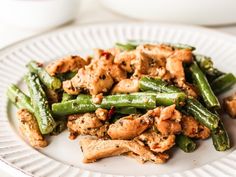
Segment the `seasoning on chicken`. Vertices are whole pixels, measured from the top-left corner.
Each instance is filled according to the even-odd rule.
[[[167,136],[172,134],[176,134],[180,133],[182,129],[181,128],[180,122],[182,117],[181,113],[175,109],[175,105],[172,105],[164,108],[163,107],[159,107],[155,109],[150,111],[151,115],[156,118],[155,119],[154,124],[157,129],[162,135]]]
[[[156,60],[162,63],[161,65],[165,64],[163,59],[167,58],[174,53],[174,52],[173,48],[167,45],[163,44],[142,44],[144,45],[139,45],[137,49],[138,50],[139,50],[149,58],[155,59]]]
[[[63,83],[63,90],[70,94],[77,94],[81,92],[83,90],[87,90],[92,95],[96,95],[100,93],[104,93],[110,90],[110,89],[113,85],[114,82],[118,82],[122,80],[127,78],[126,72],[119,67],[119,65],[113,63],[114,57],[112,54],[106,51],[100,50],[95,50],[94,58],[92,59],[90,64],[80,69],[76,75],[71,80],[65,81]]]
[[[138,136],[137,138],[149,146],[150,150],[151,150],[158,153],[159,152],[163,152],[169,149],[175,145],[175,135],[171,134],[173,135],[164,136],[159,133],[156,132],[152,130],[150,130]]]
[[[90,66],[94,66],[94,68],[102,68],[107,71],[115,82],[119,82],[119,81],[124,79],[127,78],[127,74],[118,64],[114,63],[114,56],[108,51],[103,50],[99,49],[96,49],[94,52],[94,58],[91,62]]]
[[[30,144],[32,146],[36,148],[42,148],[47,146],[48,144],[47,142],[42,135],[39,129],[38,124],[36,119],[28,110],[24,109],[20,109],[17,113],[17,115],[19,122],[19,127],[20,131],[22,134]]]
[[[109,73],[104,69],[102,68],[95,68],[92,66],[87,66],[89,67],[81,68],[75,76],[70,80],[64,81],[63,84],[63,90],[69,94],[75,95],[80,93],[83,90],[88,90],[91,95],[97,95],[97,94],[106,92],[111,88],[113,84],[113,80]]]
[[[52,76],[53,76],[60,73],[65,73],[71,71],[76,72],[74,71],[78,71],[81,68],[88,64],[84,59],[79,56],[68,56],[68,57],[57,60],[52,62],[47,65],[46,69],[48,73]]]
[[[224,99],[224,106],[226,111],[232,118],[236,118],[236,92],[235,94],[231,96]]]
[[[149,128],[152,123],[152,121],[149,116],[150,115],[146,114],[140,117],[137,115],[130,115],[122,118],[116,121],[115,123],[110,125],[108,130],[107,132],[109,136],[113,139],[121,139],[125,140],[134,138],[142,133],[148,128]]]
[[[92,102],[95,104],[100,104],[101,103],[103,98],[103,95],[104,94],[100,93],[96,95],[92,95]]]
[[[210,130],[206,127],[202,125],[198,122],[191,116],[189,116],[183,115],[181,122],[182,127],[182,131],[184,135],[185,135],[192,138],[205,139],[209,137],[210,135]]]
[[[147,147],[141,145],[137,142],[132,140],[131,141],[127,140],[101,140],[88,138],[84,138],[80,140],[80,143],[81,147],[84,157],[83,163],[91,163],[103,158],[108,157],[122,155],[122,154],[131,152],[137,156],[141,157],[140,158],[143,162],[150,161],[157,163],[163,163],[168,159],[168,155],[156,154],[152,153]]]
[[[105,121],[109,119],[108,114],[108,110],[100,108],[98,108],[95,112],[95,113],[98,118],[99,119],[103,121]]]
[[[67,126],[71,134],[71,139],[73,139],[77,136],[75,135],[89,135],[101,137],[105,137],[109,125],[101,121],[102,120],[98,118],[95,113],[86,113],[84,114],[79,114],[71,115],[68,117],[68,121]]]
[[[122,93],[131,93],[138,92],[139,88],[139,83],[138,79],[126,79],[122,80],[115,85],[111,92],[113,93],[111,94]]]
[[[136,58],[136,51],[125,51],[120,53],[115,56],[114,63],[119,65],[123,70],[128,72],[130,73],[134,72],[134,65]]]

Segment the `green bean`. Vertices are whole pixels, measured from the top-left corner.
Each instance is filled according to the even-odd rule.
[[[226,73],[228,74],[224,74],[215,79],[211,82],[211,86],[215,94],[217,94],[217,95],[222,93],[228,90],[236,83],[236,79],[234,75],[231,73]]]
[[[193,63],[190,67],[190,72],[191,70],[193,79],[197,86],[202,96],[204,101],[208,108],[220,108],[220,104],[217,97],[216,97],[209,84],[207,79],[203,73],[198,66],[197,63]]]
[[[92,98],[92,96],[90,95],[84,94],[80,94],[75,98],[81,103],[93,103]]]
[[[110,95],[103,98],[101,105],[102,108],[109,108],[113,106],[117,108],[120,107],[132,107],[144,109],[152,109],[156,107],[156,101],[155,96],[147,95],[139,96],[135,95],[122,94],[118,95]]]
[[[162,93],[162,92],[173,93],[178,92],[182,92],[182,91],[174,86],[170,85],[166,82],[158,78],[154,79],[155,78],[146,77],[142,77],[139,82],[139,88],[143,91],[156,91]]]
[[[178,43],[165,43],[168,45],[176,49],[184,49],[194,51],[196,48],[192,46],[186,44]]]
[[[29,97],[20,90],[16,85],[13,84],[9,86],[7,91],[7,95],[11,102],[15,104],[17,108],[21,109],[24,108],[31,112],[32,113],[34,112],[31,103],[30,97]]]
[[[56,125],[51,113],[51,111],[49,107],[49,104],[47,100],[46,95],[42,87],[39,79],[37,75],[33,73],[28,73],[25,78],[30,94],[31,98],[31,100],[34,110],[34,114],[37,120],[40,130],[42,134],[47,134],[52,132],[55,126]]]
[[[136,108],[132,107],[123,107],[121,108],[116,108],[115,111],[116,113],[123,114],[137,114],[138,112]]]
[[[212,113],[207,109],[198,101],[197,100],[192,98],[188,98],[186,102],[186,106],[185,106],[188,113],[190,114],[198,121],[202,124],[209,128],[211,130],[212,130],[218,127],[219,119],[220,118],[216,115]]]
[[[177,146],[185,152],[187,153],[192,152],[196,149],[196,144],[193,140],[186,136],[182,134],[178,135],[176,137],[176,142]]]
[[[198,64],[201,69],[207,76],[207,78],[211,80],[216,78],[220,76],[225,73],[220,71],[216,68],[213,65],[212,59],[209,57],[197,54],[194,55],[195,60]]]
[[[61,88],[61,83],[60,79],[59,79],[55,77],[50,76],[48,72],[38,63],[36,61],[33,61],[29,62],[27,66],[31,72],[32,72],[38,75],[41,82],[49,89],[55,90]]]
[[[162,106],[168,106],[174,104],[176,104],[178,106],[185,101],[186,97],[186,94],[182,92],[170,93],[163,93],[147,92],[137,92],[135,93],[130,94],[133,95],[152,95],[156,97],[156,99],[157,105]]]
[[[116,47],[124,51],[126,51],[135,50],[137,46],[138,45],[133,44],[128,42],[129,43],[124,44],[118,43],[115,44]]]
[[[190,114],[201,123],[211,129],[217,128],[219,119],[217,115],[213,114],[209,111],[199,102],[195,99],[189,98],[187,99],[186,100],[186,104],[187,103],[185,107],[186,107],[188,113]],[[156,81],[155,79],[151,79],[146,77],[145,76],[145,80],[141,79],[142,81],[140,85],[142,88],[142,90],[149,91],[149,90],[153,91],[166,92],[170,91],[172,94],[176,89],[179,90],[173,86],[172,85],[171,90],[168,85],[166,89],[166,85],[168,84],[163,84],[164,81],[161,82],[162,81],[157,80],[157,82]],[[162,84],[159,84],[158,82],[160,82]],[[147,82],[146,83],[146,78],[147,78]]]
[[[73,99],[76,97],[73,95],[71,95],[67,93],[63,92],[62,98],[62,102],[68,101]]]
[[[56,103],[52,104],[52,111],[54,115],[63,116],[73,114],[81,113],[94,112],[99,106],[94,104],[88,103],[80,103],[78,100],[74,99],[76,100],[71,100],[59,103]]]
[[[61,73],[63,74],[58,74],[55,76],[61,80],[61,82],[62,82],[66,80],[69,80],[73,78],[77,73],[78,72],[74,72],[70,71],[71,72]]]
[[[219,151],[225,151],[229,149],[230,149],[231,145],[230,144],[230,140],[228,134],[225,129],[222,121],[220,119],[219,124],[219,125],[215,130],[214,128],[211,132],[213,144],[216,150]]]
[[[62,119],[60,120],[56,120],[56,125],[52,132],[51,131],[50,135],[58,135],[59,134],[67,128],[67,123],[66,119]]]
[[[131,44],[135,46],[136,44],[136,48],[139,44],[142,44],[149,43],[159,45],[163,44],[161,45],[166,45],[171,47],[175,49],[185,49],[189,50],[194,51],[196,48],[187,44],[179,43],[168,43],[156,42],[144,40],[128,40],[128,43],[126,44]]]
[[[146,95],[140,96],[132,95],[123,94],[119,95],[115,95],[105,96],[102,100],[101,104],[94,104],[92,101],[92,97],[88,95],[78,95],[76,99],[60,103],[56,103],[52,105],[52,109],[54,114],[63,116],[64,115],[79,113],[93,112],[94,111],[98,108],[106,108],[108,109],[112,107],[120,108],[123,107],[132,107],[144,109],[152,109],[156,107],[156,101],[155,96]]]
[[[145,95],[139,96],[135,95],[123,94],[116,94],[118,95],[114,95],[104,96],[100,105],[100,107],[105,108],[110,108],[113,106],[117,108],[122,107],[132,107],[144,109],[149,108],[155,108],[156,106],[155,96],[149,95]],[[89,104],[93,103],[92,98],[90,95],[86,95],[83,94],[79,95],[78,95],[76,99],[81,103],[89,103]]]

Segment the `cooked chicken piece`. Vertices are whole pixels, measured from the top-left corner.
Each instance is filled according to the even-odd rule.
[[[98,108],[95,112],[95,113],[98,118],[99,119],[103,121],[109,120],[108,119],[108,110],[100,108]]]
[[[118,65],[113,62],[114,60],[114,56],[110,53],[107,51],[96,49],[95,52],[94,57],[91,61],[89,65],[84,68],[81,68],[78,72],[76,76],[69,81],[67,81],[63,82],[63,88],[67,93],[72,94],[77,94],[82,90],[88,90],[91,95],[95,95],[101,93],[107,92],[112,86],[114,82],[118,82],[122,80],[127,78],[127,73]]]
[[[185,49],[176,49],[173,55],[175,58],[180,58],[178,59],[185,63],[192,63],[193,61],[193,55],[191,50]]]
[[[106,92],[111,88],[113,84],[113,80],[109,73],[104,69],[102,68],[94,68],[91,66],[92,67],[81,68],[78,72],[71,80],[65,81],[63,83],[63,90],[69,94],[75,95],[81,92],[81,90],[88,90],[91,95],[97,95],[97,94]]]
[[[224,99],[224,106],[226,110],[226,111],[232,118],[236,118],[236,93],[232,96],[228,97]]]
[[[181,122],[182,128],[182,130],[183,134],[189,137],[194,138],[205,139],[209,137],[210,135],[210,130],[206,127],[202,125],[198,122],[191,116],[187,116],[185,114],[182,118]]]
[[[180,80],[183,78],[183,80],[185,80],[184,73],[184,69],[182,64],[183,62],[187,63],[191,63],[192,61],[192,52],[190,50],[186,50],[182,49],[183,50],[175,50],[174,54],[168,57],[167,60],[166,69],[172,74],[173,78]]]
[[[185,81],[185,76],[184,69],[182,63],[181,59],[180,61],[179,58],[170,57],[166,59],[167,63],[166,61],[166,68],[170,73],[172,78],[178,79],[177,80],[177,82],[181,82]]]
[[[159,61],[162,62],[165,60],[162,60],[168,57],[174,53],[174,50],[170,47],[164,44],[145,44],[143,45],[139,45],[137,48],[137,50],[141,50],[142,54],[143,53],[148,57]]]
[[[137,50],[126,52],[128,51],[122,52],[116,56],[114,62],[120,65],[120,67],[128,72],[134,72],[132,78],[137,78],[142,76],[143,75],[156,76],[160,76],[158,77],[169,79],[169,73],[165,70],[166,57],[170,55],[175,52],[170,47],[162,45],[152,45],[146,44],[144,45],[140,45],[137,49]]]
[[[89,163],[94,162],[100,159],[107,157],[122,155],[122,154],[131,152],[140,157],[144,162],[148,161],[152,161],[156,163],[163,163],[167,160],[168,156],[161,155],[157,154],[157,155],[153,154],[149,149],[141,145],[135,141],[121,140],[101,140],[84,138],[80,140],[80,143],[81,147],[84,157],[83,163]]]
[[[134,63],[136,59],[136,51],[126,51],[122,52],[115,56],[114,63],[119,65],[122,69],[130,73],[133,72],[134,72]]]
[[[140,163],[145,163],[145,159],[138,155],[133,152],[130,152],[123,154],[129,157],[131,157],[138,161]],[[158,157],[160,160],[161,161],[156,163],[165,163],[169,157],[169,155],[165,153],[158,153]]]
[[[110,74],[113,79],[113,80],[117,82],[122,81],[122,80],[127,78],[127,74],[125,70],[124,72],[123,68],[122,70],[119,65],[113,64],[108,68],[109,75]]]
[[[86,61],[79,56],[68,56],[68,57],[54,61],[50,63],[46,67],[47,72],[52,76],[53,76],[60,73],[65,73],[71,71],[77,71],[81,68],[88,64],[87,61]]]
[[[119,55],[121,51],[119,48],[114,47],[114,48],[107,49],[106,51],[110,53],[114,56]]]
[[[45,147],[48,145],[47,141],[45,140],[40,131],[38,125],[36,118],[27,110],[25,109],[20,109],[17,113],[18,121],[19,119],[19,127],[20,131],[22,134],[30,144],[32,146],[36,148]]]
[[[113,124],[110,125],[108,130],[107,132],[109,136],[113,139],[122,139],[124,140],[131,139],[139,135],[145,131],[152,123],[152,121],[149,116],[150,115],[146,114],[140,117],[139,117],[136,115],[130,115],[122,118],[118,120]]]
[[[74,136],[79,135],[89,135],[101,137],[105,137],[108,128],[108,124],[104,124],[94,113],[87,113],[83,114],[79,114],[71,115],[68,117],[68,121],[67,126],[71,134],[72,140]]]
[[[139,83],[138,79],[125,79],[123,80],[122,80],[114,86],[112,90],[112,94],[121,93],[129,93],[138,92],[139,90]]]
[[[164,107],[159,107],[153,110],[147,112],[150,112],[151,116],[155,117],[155,121],[154,124],[155,126],[162,135],[167,136],[172,134],[176,134],[180,133],[182,129],[180,124],[181,118],[182,116],[180,112],[175,109],[175,105],[173,105],[163,108]]]
[[[183,62],[188,63],[192,62],[192,52],[189,50],[182,49],[180,50],[175,50],[174,54],[167,58],[166,61],[166,68],[169,73],[170,73],[172,79],[174,79],[174,80],[178,86],[184,90],[189,96],[197,97],[197,93],[195,88],[191,85],[187,83],[186,83],[184,70],[183,63]]]
[[[155,132],[156,131],[150,130],[140,135],[138,138],[140,140],[149,146],[150,149],[155,152],[163,152],[169,149],[175,145],[175,135],[172,135],[164,136]]]
[[[95,49],[94,53],[94,58],[91,63],[91,65],[95,68],[102,68],[108,72],[110,74],[114,81],[118,82],[123,79],[127,78],[127,74],[118,64],[114,63],[114,56],[109,52],[104,50],[96,49]]]
[[[134,72],[133,77],[139,77],[143,75],[155,76],[164,77],[165,74],[167,74],[165,67],[165,65],[166,59],[164,58],[158,59],[154,59],[147,56],[143,53],[137,49],[136,54],[137,57],[134,63],[134,68],[135,68]]]
[[[198,96],[197,88],[193,85],[186,82],[178,82],[178,86],[183,90],[184,90],[184,92],[189,96],[193,96],[191,97],[197,98]]]
[[[103,98],[103,94],[101,92],[100,94],[94,95],[92,95],[92,102],[96,104],[100,104],[101,103]]]

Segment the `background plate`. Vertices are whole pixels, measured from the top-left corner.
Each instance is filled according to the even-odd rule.
[[[32,148],[20,137],[17,126],[16,115],[15,117],[16,110],[12,104],[9,104],[5,94],[7,86],[11,83],[18,83],[21,88],[25,89],[22,83],[22,78],[26,70],[25,66],[27,62],[33,59],[45,62],[68,55],[79,54],[83,56],[92,52],[92,48],[111,48],[116,41],[124,42],[128,39],[167,42],[175,42],[186,43],[197,47],[197,52],[213,57],[215,63],[217,67],[225,71],[230,71],[235,73],[236,63],[236,40],[234,37],[202,28],[159,24],[128,24],[106,24],[77,27],[63,29],[40,36],[18,44],[5,50],[0,53],[0,141],[0,160],[4,163],[21,173],[25,175],[51,177],[55,176],[70,177],[80,176],[85,177],[142,176],[148,176],[152,177],[161,176],[174,176],[178,177],[191,176],[232,176],[236,174],[236,137],[236,121],[226,117],[224,120],[228,131],[231,136],[233,146],[228,152],[219,152],[215,151],[210,138],[209,140],[199,142],[199,147],[194,153],[185,153],[178,149],[174,149],[171,154],[171,158],[166,164],[158,165],[150,163],[140,164],[132,159],[124,157],[114,157],[105,159],[92,164],[82,164],[82,154],[78,143],[78,139],[72,141],[68,139],[68,132],[66,131],[58,136],[49,139],[50,145],[44,149],[38,151]]]

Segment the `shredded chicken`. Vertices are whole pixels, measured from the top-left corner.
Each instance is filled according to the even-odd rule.
[[[205,139],[209,137],[210,135],[210,130],[206,127],[202,125],[198,122],[191,116],[187,116],[185,114],[182,118],[181,122],[182,128],[182,130],[183,134],[189,137],[194,138]]]
[[[109,136],[113,139],[124,139],[122,140],[132,139],[137,136],[144,132],[152,123],[152,121],[149,116],[150,115],[146,114],[140,117],[139,117],[136,115],[130,115],[122,118],[118,120],[113,124],[110,125],[108,130],[107,132]]]
[[[25,138],[30,144],[32,146],[36,148],[40,148],[45,147],[48,145],[47,141],[45,140],[40,131],[38,125],[36,118],[28,111],[25,109],[21,109],[17,112],[17,116],[19,121],[19,127],[20,131]]]
[[[224,106],[226,111],[232,118],[236,118],[236,92],[235,94],[231,96],[224,99]]]
[[[77,70],[83,67],[87,64],[89,63],[79,56],[68,56],[68,57],[54,61],[48,64],[46,68],[46,69],[48,73],[52,76],[53,76],[60,73],[65,73],[71,71],[79,71]]]
[[[68,121],[67,126],[71,134],[70,136],[72,140],[73,139],[78,135],[89,135],[101,137],[105,137],[108,128],[108,124],[103,122],[93,113],[86,113],[84,114],[79,114],[71,115],[68,117]]]
[[[84,155],[84,158],[83,162],[86,163],[91,163],[103,158],[108,157],[120,155],[131,152],[140,158],[143,162],[150,161],[157,163],[164,163],[168,158],[168,156],[159,153],[155,154],[152,152],[146,147],[141,145],[137,142],[132,140],[133,141],[125,140],[100,140],[88,138],[84,138],[80,140],[80,142],[81,148]]]

